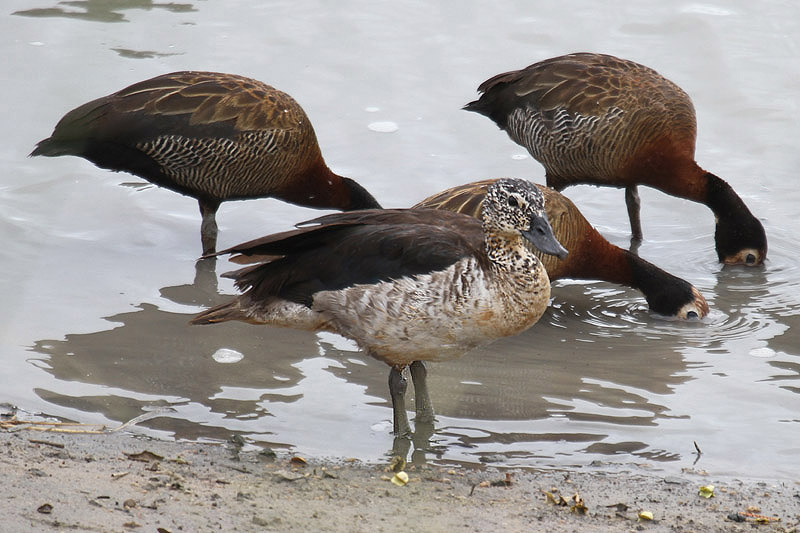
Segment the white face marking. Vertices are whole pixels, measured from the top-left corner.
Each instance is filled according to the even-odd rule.
[[[758,266],[763,264],[764,258],[760,251],[754,248],[746,248],[748,249],[743,249],[734,255],[724,258],[724,263],[730,265],[735,265]]]
[[[545,217],[544,198],[540,190],[529,181],[517,179],[503,178],[493,183],[488,189],[483,203],[482,216],[484,230],[488,235],[496,232],[505,233],[518,233],[528,230],[534,217]]]

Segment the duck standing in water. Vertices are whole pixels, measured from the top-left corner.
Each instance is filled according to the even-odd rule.
[[[545,167],[548,186],[560,191],[569,185],[588,184],[624,187],[633,239],[639,241],[642,237],[639,209],[638,184],[651,186],[671,195],[702,203],[712,210],[716,218],[715,243],[719,261],[729,264],[761,265],[766,257],[767,241],[763,227],[728,183],[701,168],[694,159],[697,130],[695,111],[690,98],[680,87],[646,66],[612,56],[592,53],[575,53],[545,60],[522,69],[497,75],[479,85],[480,98],[467,104],[464,109],[486,115]]]
[[[409,365],[414,383],[418,422],[433,420],[433,409],[427,391],[425,361],[443,361],[456,358],[481,344],[525,330],[539,320],[549,302],[550,286],[544,266],[524,242],[530,242],[541,251],[563,257],[568,253],[554,237],[545,212],[544,197],[539,189],[526,180],[502,179],[488,186],[480,219],[444,210],[424,209],[367,210],[329,215],[301,224],[300,229],[268,236],[219,252],[274,257],[266,262],[247,267],[234,274],[237,288],[244,292],[231,302],[210,309],[193,318],[192,324],[207,324],[233,320],[337,333],[357,342],[367,353],[391,366],[389,381],[395,435],[410,434],[404,399],[407,383],[401,372]]]
[[[130,172],[152,183],[197,199],[202,217],[201,236],[204,256],[215,252],[217,235],[216,213],[222,201],[272,197],[303,206],[345,210],[380,208],[378,202],[355,181],[332,172],[324,161],[311,123],[300,105],[289,95],[259,81],[236,75],[212,72],[181,71],[163,75],[137,83],[110,95],[91,101],[69,112],[58,122],[52,135],[38,143],[31,155],[57,156],[73,155],[85,158],[102,168]]]
[[[651,311],[668,318],[689,319],[703,318],[709,314],[708,303],[698,289],[686,281],[663,270],[635,254],[611,244],[590,224],[570,199],[551,188],[536,184],[544,196],[547,215],[556,239],[570,252],[568,257],[560,258],[533,250],[544,266],[551,282],[561,278],[576,279],[601,280],[633,287],[643,293]],[[445,209],[477,217],[481,216],[482,204],[488,187],[497,180],[489,179],[453,187],[436,194],[416,204],[414,208],[428,208]]]

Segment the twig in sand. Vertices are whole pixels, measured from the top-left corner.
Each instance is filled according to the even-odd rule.
[[[693,460],[693,465],[696,465],[700,458],[702,454],[702,452],[698,445],[696,441],[693,441],[694,446],[696,450],[696,457],[694,461]]]
[[[35,444],[40,444],[50,446],[57,448],[61,448],[62,450],[66,446],[62,443],[53,442],[44,440],[36,439],[29,439],[29,442]]]

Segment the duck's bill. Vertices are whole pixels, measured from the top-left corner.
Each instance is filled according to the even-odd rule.
[[[554,235],[552,228],[546,217],[536,217],[532,222],[529,230],[522,232],[523,236],[527,239],[539,250],[544,253],[555,256],[562,260],[566,258],[568,254],[568,250],[561,245]]]

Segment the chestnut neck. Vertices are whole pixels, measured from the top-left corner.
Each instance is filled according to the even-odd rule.
[[[381,207],[371,194],[354,180],[335,174],[327,165],[321,155],[301,173],[294,176],[288,181],[288,185],[277,192],[275,196],[292,203],[313,208],[346,210],[377,208]]]
[[[742,200],[728,183],[710,172],[705,172],[704,177],[706,184],[706,194],[705,203],[714,213],[719,219],[740,218],[744,216],[751,217],[753,216]]]
[[[551,278],[597,279],[634,288],[642,292],[652,311],[669,316],[675,315],[680,308],[694,299],[691,285],[684,280],[668,273],[636,255],[610,243],[591,226],[587,222],[581,246],[571,248],[569,256],[560,266]]]

